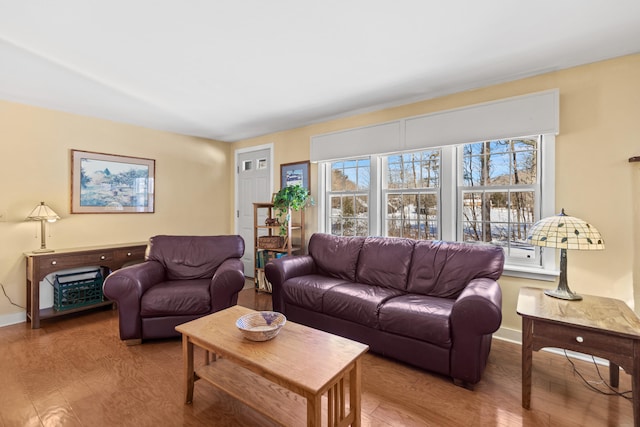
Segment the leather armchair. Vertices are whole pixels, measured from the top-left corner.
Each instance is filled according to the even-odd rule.
[[[103,285],[104,295],[117,302],[119,313],[119,327],[120,339],[126,341],[128,345],[141,343],[142,339],[168,338],[181,335],[174,329],[177,325],[237,304],[238,294],[245,282],[241,258],[245,250],[244,240],[239,235],[211,236],[171,236],[161,235],[150,238],[144,262],[120,269],[109,275]]]

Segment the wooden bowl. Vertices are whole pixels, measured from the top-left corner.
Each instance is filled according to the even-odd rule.
[[[266,341],[275,337],[286,322],[286,318],[282,313],[271,311],[261,311],[259,312],[251,313],[244,315],[237,319],[236,325],[246,339],[253,341]]]

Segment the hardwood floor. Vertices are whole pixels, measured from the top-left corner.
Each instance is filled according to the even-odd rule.
[[[0,426],[268,426],[273,424],[260,415],[204,382],[196,382],[193,405],[183,404],[181,343],[179,339],[151,341],[130,348],[119,340],[117,311],[107,309],[43,321],[40,329],[32,330],[28,323],[0,328]],[[546,352],[534,352],[531,411],[521,408],[520,345],[494,340],[489,362],[482,381],[471,391],[455,386],[450,379],[419,370],[372,354],[365,355],[363,366],[362,425],[367,426],[616,426],[633,425],[631,401],[618,397],[601,395],[587,388],[573,372],[570,364],[564,357]],[[246,289],[241,292],[239,304],[264,310],[271,307],[269,295]],[[592,381],[598,379],[593,363],[574,361],[580,372]],[[619,390],[625,391],[631,388],[629,375],[621,373]],[[196,362],[201,364],[205,354],[196,348]],[[601,367],[602,376],[608,379],[608,369]]]

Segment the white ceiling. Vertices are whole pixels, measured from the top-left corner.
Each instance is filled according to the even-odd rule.
[[[226,141],[233,141],[364,111],[421,100],[640,51],[640,0],[285,0],[60,0],[56,1],[0,0],[0,99],[118,121],[156,129]]]

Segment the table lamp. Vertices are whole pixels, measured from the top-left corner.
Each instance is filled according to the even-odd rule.
[[[41,253],[46,252],[54,252],[54,250],[46,248],[46,222],[55,222],[60,218],[57,213],[48,206],[42,201],[39,206],[38,204],[26,218],[26,220],[39,221],[41,222],[41,248],[38,250],[34,250],[33,252]]]
[[[566,215],[563,208],[561,213],[555,216],[545,218],[535,223],[532,228],[527,239],[532,245],[546,247],[557,248],[561,249],[560,262],[560,276],[557,289],[544,291],[545,295],[567,300],[581,300],[583,297],[571,291],[567,281],[567,249],[580,250],[604,250],[604,241],[597,229],[593,226],[581,219]]]

